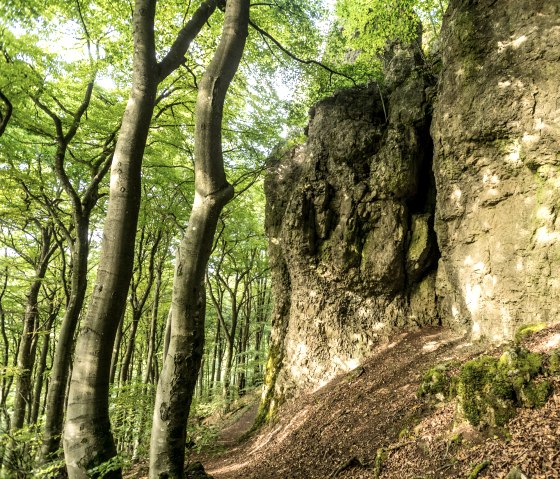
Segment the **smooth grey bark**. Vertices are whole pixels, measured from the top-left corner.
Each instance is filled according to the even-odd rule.
[[[219,0],[204,1],[178,35],[170,50],[159,64],[156,60],[154,26],[156,0],[135,0],[133,23],[134,52],[133,59],[132,85],[112,163],[108,210],[104,227],[100,261],[90,304],[76,346],[75,362],[71,379],[63,443],[67,468],[70,479],[88,478],[87,470],[106,462],[116,455],[115,443],[111,433],[109,415],[109,383],[113,347],[119,323],[124,310],[133,267],[133,255],[141,192],[141,166],[159,83],[180,66],[190,45],[215,9]],[[121,478],[121,470],[117,469],[104,476],[108,478]]]
[[[133,25],[134,35],[133,86],[124,116],[111,168],[110,194],[107,215],[104,227],[101,256],[91,301],[76,344],[75,363],[71,379],[63,443],[68,474],[71,479],[88,477],[87,470],[106,462],[116,455],[114,440],[111,433],[108,407],[110,367],[113,345],[119,322],[124,311],[129,284],[132,272],[135,236],[140,200],[140,170],[157,91],[157,72],[155,56],[154,31],[155,0],[137,0],[135,6]],[[121,477],[121,471],[110,472],[106,477]]]
[[[82,309],[87,289],[87,274],[89,251],[89,238],[90,216],[99,199],[98,192],[99,185],[109,170],[116,132],[110,134],[105,143],[101,155],[91,165],[92,176],[90,182],[81,193],[73,186],[65,166],[65,157],[70,143],[78,131],[81,121],[91,101],[94,84],[93,78],[87,85],[82,102],[74,113],[68,130],[64,132],[63,121],[55,112],[41,102],[39,98],[34,98],[34,103],[52,119],[55,127],[57,147],[54,164],[57,177],[71,201],[72,213],[71,227],[67,228],[59,218],[58,210],[50,203],[46,203],[51,215],[63,232],[70,249],[70,286],[67,290],[68,298],[57,341],[50,376],[50,382],[46,402],[46,415],[41,452],[41,462],[45,463],[57,457],[60,445],[69,372],[71,368],[74,337]]]
[[[222,152],[221,135],[224,101],[230,84],[238,68],[244,49],[248,31],[250,0],[227,0],[222,36],[214,56],[199,85],[196,108],[195,139],[195,199],[185,234],[180,245],[176,260],[172,300],[172,313],[169,344],[158,385],[153,419],[150,454],[150,478],[182,478],[184,473],[186,426],[203,349],[205,307],[200,307],[204,297],[204,277],[220,213],[225,204],[233,197],[233,189],[226,179]]]

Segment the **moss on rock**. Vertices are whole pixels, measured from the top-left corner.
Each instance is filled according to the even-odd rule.
[[[535,378],[543,372],[543,355],[518,348],[506,350],[499,359],[489,356],[484,356],[466,363],[461,370],[458,377],[457,395],[459,402],[459,411],[466,420],[475,426],[486,424],[492,426],[503,426],[515,415],[516,407],[540,407],[544,405],[552,392],[552,387],[549,381],[536,382]]]
[[[417,393],[419,397],[429,396],[433,396],[441,401],[448,399],[454,395],[454,382],[451,370],[456,364],[450,361],[437,364],[424,373],[421,384]]]
[[[549,354],[547,364],[547,372],[551,375],[555,375],[559,373],[560,373],[560,349],[556,349]]]
[[[525,325],[519,328],[515,334],[515,341],[518,345],[523,338],[540,331],[545,328],[547,324],[543,322],[539,322],[541,323],[537,323]]]

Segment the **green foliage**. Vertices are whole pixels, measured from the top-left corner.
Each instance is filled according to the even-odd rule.
[[[105,477],[112,472],[117,471],[123,469],[127,465],[127,461],[123,460],[122,456],[116,455],[110,459],[94,467],[87,470],[88,477],[95,479],[100,479]]]
[[[36,458],[42,444],[41,437],[41,424],[37,425],[27,425],[18,430],[12,431],[5,431],[0,434],[0,452],[3,456],[3,462],[4,470],[9,478],[25,478],[34,477],[40,479],[56,479],[61,477],[61,470],[64,466],[63,459],[54,461],[46,465],[37,465]],[[58,452],[62,455],[62,450]]]
[[[142,383],[138,380],[133,380],[124,385],[113,387],[111,393],[110,415],[113,433],[119,454],[118,458],[113,458],[109,464],[101,464],[99,468],[119,467],[120,462],[113,461],[129,462],[139,457],[144,457],[148,454],[153,406],[155,399],[155,385]]]

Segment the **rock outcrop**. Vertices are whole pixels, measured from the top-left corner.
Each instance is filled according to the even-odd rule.
[[[425,73],[419,51],[395,48],[388,60],[391,75],[383,92],[375,86],[344,91],[320,103],[312,110],[307,142],[279,158],[270,171],[265,185],[268,201],[267,222],[276,306],[273,323],[273,345],[271,359],[279,373],[276,396],[288,396],[292,387],[319,387],[340,372],[356,367],[375,343],[398,326],[431,324],[436,320],[434,283],[438,251],[433,232],[434,184],[431,168],[432,144],[429,133],[433,79]]]
[[[419,50],[396,48],[387,60],[386,84],[381,91],[375,86],[344,91],[319,103],[312,111],[306,144],[277,157],[269,172],[265,187],[268,201],[267,220],[275,302],[272,345],[266,394],[267,401],[292,395],[295,389],[316,389],[339,373],[356,367],[380,338],[389,336],[395,328],[439,324],[497,341],[511,337],[519,325],[550,319],[558,315],[560,288],[560,3],[549,0],[451,0],[441,36],[442,68],[436,91],[434,78],[426,72]]]
[[[483,335],[492,340],[510,339],[520,325],[555,319],[560,311],[560,150],[560,3],[556,1],[507,0],[452,1],[447,13],[442,34],[443,64],[432,128],[435,148],[434,169],[437,186],[436,232],[442,254],[437,275],[437,291],[439,314],[444,323],[468,330],[476,338]]]

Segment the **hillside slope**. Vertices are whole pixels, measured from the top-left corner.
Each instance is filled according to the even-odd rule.
[[[456,405],[454,401],[437,404],[433,401],[418,398],[417,393],[424,371],[439,362],[456,359],[463,362],[483,353],[499,355],[503,348],[486,351],[483,344],[471,344],[446,329],[428,328],[420,331],[403,333],[392,342],[378,347],[371,358],[360,367],[348,374],[339,376],[323,388],[288,402],[279,409],[277,418],[250,439],[216,457],[205,458],[207,472],[217,479],[239,479],[386,478],[467,478],[477,465],[487,464],[475,477],[492,478],[505,477],[515,465],[531,479],[560,477],[560,380],[553,376],[554,393],[542,409],[519,409],[519,414],[503,429],[491,431],[487,429],[478,430],[468,424],[456,422]],[[560,346],[560,327],[554,326],[524,339],[523,346],[542,353]]]

